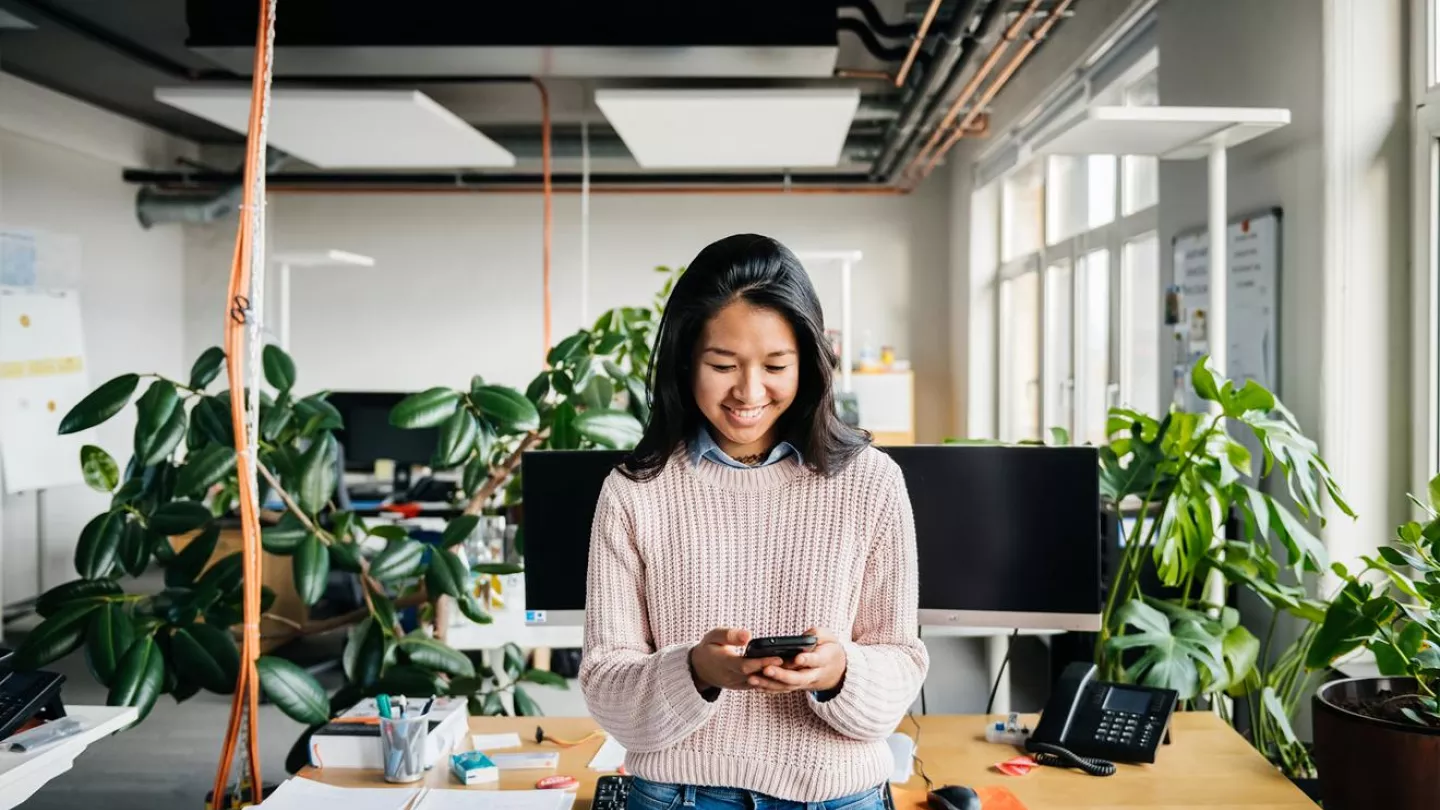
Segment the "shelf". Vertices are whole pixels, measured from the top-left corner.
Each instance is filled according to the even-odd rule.
[[[1290,110],[1277,108],[1181,107],[1174,106],[1138,107],[1099,106],[1087,109],[1064,121],[1037,138],[1032,150],[1032,155],[1147,155],[1176,160],[1206,158],[1217,141],[1226,148],[1232,148],[1290,123]]]

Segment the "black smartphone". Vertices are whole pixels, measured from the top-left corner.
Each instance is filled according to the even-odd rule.
[[[776,636],[755,638],[750,641],[745,650],[745,657],[752,658],[778,657],[789,663],[799,654],[813,650],[819,640],[814,635],[801,635],[799,636]]]

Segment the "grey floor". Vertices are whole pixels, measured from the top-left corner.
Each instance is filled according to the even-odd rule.
[[[229,715],[230,697],[203,692],[181,704],[164,695],[144,722],[88,747],[69,772],[55,779],[20,806],[22,810],[67,810],[94,805],[112,810],[152,810],[162,808],[202,809],[218,764],[221,743]],[[289,776],[284,767],[287,754],[303,728],[271,705],[262,705],[259,719],[262,778],[268,783],[279,783]],[[105,704],[106,691],[89,673],[82,651],[46,667],[67,676],[62,695],[67,704]],[[547,716],[585,715],[586,711],[579,690],[573,684],[569,691],[543,687],[527,688]],[[335,641],[343,641],[343,632],[338,639],[319,639],[302,649],[286,651],[301,660],[321,660],[337,649]],[[5,646],[16,646],[33,623],[24,619],[6,627]],[[322,683],[332,690],[339,687],[339,671],[321,675]]]

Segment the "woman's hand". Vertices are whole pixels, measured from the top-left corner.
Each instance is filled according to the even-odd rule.
[[[744,651],[751,638],[751,633],[746,629],[718,628],[709,632],[690,652],[690,661],[697,687],[702,691],[711,688],[737,690],[757,688],[752,681],[752,675],[769,666],[779,667],[784,661],[777,657],[750,659],[744,657]]]
[[[766,665],[761,673],[751,678],[751,687],[773,692],[810,691],[830,691],[840,686],[847,669],[848,659],[844,649],[833,632],[822,628],[809,628],[804,634],[817,636],[817,644],[814,650],[797,656],[790,664],[779,663]]]

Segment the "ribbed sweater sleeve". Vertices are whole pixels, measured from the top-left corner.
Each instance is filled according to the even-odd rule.
[[[603,728],[629,751],[639,753],[667,749],[694,733],[714,715],[719,703],[703,697],[693,683],[688,659],[693,643],[678,643],[655,650],[645,595],[646,572],[635,542],[634,523],[613,475],[603,486],[592,526],[585,617],[585,650],[578,678],[589,711]]]
[[[928,651],[917,636],[918,576],[915,531],[910,501],[901,472],[892,466],[874,542],[866,562],[858,613],[850,639],[840,641],[847,655],[847,669],[838,693],[809,697],[808,703],[818,716],[838,732],[853,739],[871,741],[884,739],[893,733],[913,703],[928,672]]]

